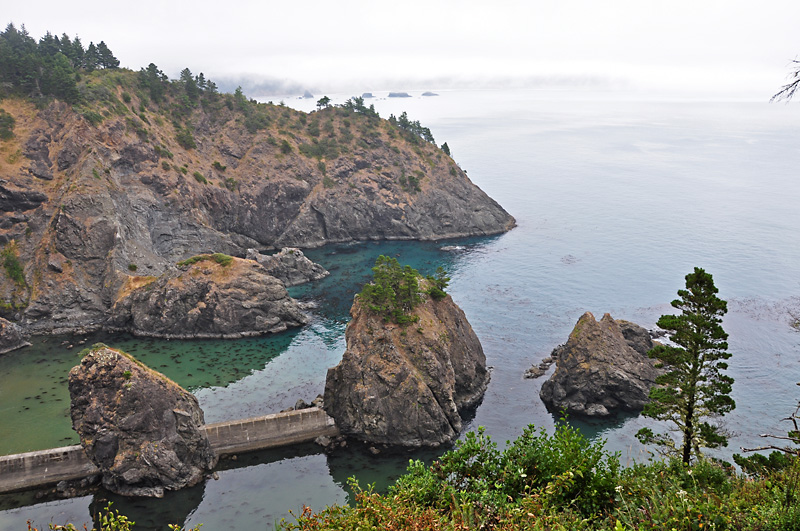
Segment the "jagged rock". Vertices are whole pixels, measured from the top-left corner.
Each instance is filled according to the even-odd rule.
[[[146,367],[128,354],[98,344],[69,373],[70,410],[73,426],[89,459],[101,470],[103,487],[121,495],[161,497],[165,490],[175,490],[196,484],[202,480],[205,472],[216,466],[217,459],[203,430],[204,417],[196,398],[160,373]]]
[[[540,393],[541,399],[553,410],[588,416],[606,416],[617,410],[638,411],[648,402],[648,394],[659,372],[645,353],[654,346],[646,329],[626,321],[615,321],[607,312],[598,323],[590,312],[586,312],[578,321],[566,344],[557,348],[553,355],[556,359],[556,369],[550,379],[543,383]]]
[[[308,322],[308,317],[288,294],[282,282],[268,274],[264,267],[254,261],[230,257],[230,263],[226,265],[217,262],[209,255],[203,259],[172,270],[157,278],[132,277],[126,292],[113,307],[106,327],[112,330],[120,330],[143,336],[174,338],[235,338],[281,332],[290,327],[299,326]]]
[[[306,258],[300,249],[288,247],[273,255],[264,255],[253,249],[247,249],[246,259],[255,260],[263,266],[269,274],[281,280],[288,287],[323,278],[331,274],[321,266]]]
[[[0,354],[4,354],[11,351],[31,345],[30,343],[26,341],[20,328],[15,324],[3,318],[0,318]]]
[[[461,309],[448,296],[440,301],[429,299],[414,309],[419,321],[406,327],[388,323],[356,299],[351,309],[352,318],[345,332],[347,348],[340,363],[328,371],[324,396],[325,409],[336,423],[342,433],[370,443],[381,443],[413,447],[436,446],[453,441],[462,429],[461,412],[474,406],[481,400],[489,379],[482,347]]]

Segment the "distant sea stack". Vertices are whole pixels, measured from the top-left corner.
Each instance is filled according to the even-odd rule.
[[[370,310],[357,297],[351,309],[351,320],[345,331],[347,348],[340,363],[328,371],[324,397],[325,408],[342,433],[366,442],[414,447],[443,445],[456,439],[462,428],[461,412],[473,407],[481,400],[489,381],[484,354],[480,343],[462,311],[448,296],[438,301],[429,298],[413,310],[420,320],[407,326],[386,322],[383,317]]]
[[[540,393],[541,399],[554,411],[564,410],[570,414],[601,417],[607,416],[617,411],[640,411],[648,401],[648,394],[659,372],[646,353],[655,346],[647,330],[629,321],[615,320],[607,313],[598,322],[590,312],[586,312],[577,322],[565,345],[556,348],[553,353],[556,363],[556,369],[551,378],[543,383]]]
[[[162,497],[165,491],[196,485],[218,462],[203,429],[204,417],[196,398],[160,373],[148,368],[124,352],[99,345],[91,350],[69,374],[70,410],[73,426],[89,459],[101,470],[103,486],[112,492],[128,496]]]
[[[380,118],[362,103],[323,108],[308,114],[281,105],[259,104],[239,94],[223,94],[200,88],[189,94],[185,85],[152,78],[145,87],[139,72],[116,68],[85,77],[77,84],[85,99],[79,108],[55,99],[40,107],[22,98],[6,97],[1,106],[15,121],[12,138],[3,141],[6,152],[20,155],[0,165],[0,247],[18,262],[14,279],[0,267],[0,315],[19,324],[26,333],[55,333],[101,329],[129,277],[159,277],[179,262],[205,252],[243,257],[250,248],[273,250],[367,240],[432,240],[503,233],[515,226],[515,219],[469,180],[456,163],[433,143]],[[177,118],[173,109],[189,100]]]
[[[412,96],[406,92],[389,92],[388,97],[391,98],[409,98]]]

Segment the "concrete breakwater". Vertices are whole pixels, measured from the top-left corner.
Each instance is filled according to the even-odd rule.
[[[315,407],[263,416],[211,424],[204,427],[212,447],[219,456],[283,446],[310,441],[320,436],[334,436],[340,433],[334,422],[322,409]],[[53,484],[63,480],[79,479],[98,473],[98,469],[89,461],[80,445],[71,446],[12,455],[0,456],[0,494]]]

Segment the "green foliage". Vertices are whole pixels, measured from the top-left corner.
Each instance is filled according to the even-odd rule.
[[[170,163],[165,160],[164,159],[161,163],[162,169],[166,171],[168,171],[171,167]]]
[[[191,130],[191,129],[187,127],[178,128],[176,132],[176,140],[180,146],[187,150],[196,148],[197,146]]]
[[[233,262],[233,257],[222,253],[197,255],[177,263],[178,266],[183,267],[192,265],[202,261],[213,261],[224,267],[230,266]]]
[[[423,174],[420,172],[416,175],[412,174],[407,176],[404,170],[403,170],[399,179],[399,183],[401,187],[404,191],[408,193],[415,194],[420,191],[421,191],[420,182]]]
[[[235,191],[238,185],[238,181],[231,177],[229,177],[224,180],[224,186],[230,191]]]
[[[87,109],[80,114],[86,121],[95,126],[100,124],[105,118],[99,113],[91,109]]]
[[[446,297],[447,294],[445,290],[449,284],[450,279],[443,267],[438,267],[435,273],[435,275],[426,277],[430,285],[426,292],[430,296],[435,300],[440,300]]]
[[[370,310],[382,316],[386,320],[392,320],[397,323],[403,325],[418,321],[418,317],[411,314],[415,306],[421,302],[422,298],[419,292],[419,272],[408,265],[403,266],[394,258],[381,255],[377,259],[373,269],[373,280],[365,286],[358,296]]]
[[[15,124],[15,120],[13,116],[7,113],[4,109],[0,109],[0,140],[7,140],[12,139],[14,135],[13,131]]]
[[[218,161],[214,161],[211,166],[216,170],[222,172],[226,171],[227,166],[223,165]]]
[[[206,178],[199,172],[195,171],[194,173],[193,171],[193,176],[197,182],[198,182],[202,184],[208,184],[208,182]]]
[[[137,271],[138,267],[136,264],[132,263],[131,262],[128,266],[128,270],[132,272],[133,272]]]
[[[321,110],[321,109],[326,108],[330,106],[331,99],[327,96],[323,96],[323,97],[319,99],[316,103],[317,108]]]
[[[671,332],[670,340],[679,346],[660,345],[649,352],[649,356],[658,360],[657,366],[666,368],[666,372],[658,376],[649,396],[650,401],[642,411],[645,416],[671,422],[682,435],[682,442],[679,449],[669,435],[655,434],[648,428],[641,429],[636,436],[645,444],[656,444],[663,447],[667,453],[680,456],[685,464],[701,456],[701,447],[714,448],[727,445],[727,436],[720,426],[707,422],[706,418],[717,418],[734,409],[736,404],[730,395],[734,379],[722,373],[728,366],[724,361],[732,356],[727,351],[727,335],[721,327],[721,318],[727,311],[727,303],[716,296],[718,290],[714,285],[712,276],[696,266],[693,272],[686,276],[686,290],[678,290],[679,299],[672,301],[672,306],[682,311],[680,315],[662,315],[657,322],[658,326]]]
[[[441,149],[446,155],[451,156],[450,148],[449,147],[447,143],[446,142],[442,144]]]
[[[13,239],[0,252],[0,260],[2,260],[2,265],[8,278],[10,279],[21,288],[28,287],[24,276],[24,268],[19,258],[19,254],[16,243]]]
[[[314,138],[311,144],[305,143],[300,145],[298,149],[300,153],[310,158],[313,158],[331,160],[336,159],[339,155],[339,149],[335,139],[324,138],[319,140]]]
[[[282,139],[280,145],[280,150],[282,154],[288,154],[292,153],[293,150],[291,145],[290,145],[286,139]]]

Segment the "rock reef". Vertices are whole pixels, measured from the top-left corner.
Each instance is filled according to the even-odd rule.
[[[146,367],[126,353],[102,345],[94,347],[69,374],[70,410],[73,426],[89,459],[101,470],[103,486],[112,492],[132,496],[162,497],[166,490],[175,490],[196,484],[216,465],[217,459],[203,430],[204,416],[195,397],[161,374]]]
[[[659,373],[646,353],[655,346],[647,330],[631,322],[613,319],[607,312],[598,322],[590,312],[585,312],[577,322],[565,345],[557,347],[552,356],[556,363],[556,370],[550,378],[541,385],[540,397],[552,410],[587,416],[607,416],[616,411],[639,411],[647,403],[649,391]]]
[[[357,297],[351,309],[352,318],[345,332],[347,348],[340,363],[328,371],[324,397],[325,410],[333,417],[342,433],[369,443],[379,443],[411,447],[438,446],[453,441],[462,429],[461,413],[476,405],[481,400],[489,381],[485,357],[480,343],[462,310],[447,296],[438,301],[429,298],[413,310],[420,320],[405,327],[389,322],[364,306]]]
[[[282,281],[269,274],[263,266],[255,261],[220,255],[200,255],[158,277],[132,277],[111,312],[106,328],[119,331],[125,331],[141,336],[169,338],[237,338],[279,332],[308,323],[308,317],[297,302],[289,296]]]

